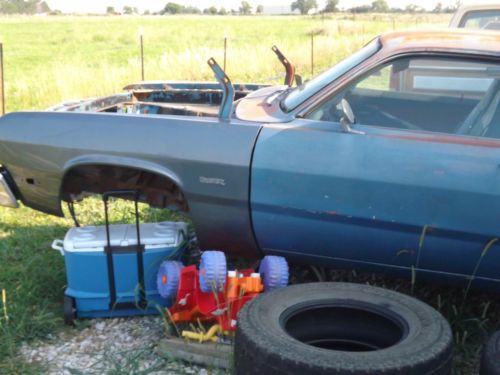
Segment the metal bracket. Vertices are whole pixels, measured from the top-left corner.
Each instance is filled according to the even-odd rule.
[[[275,44],[272,48],[273,52],[275,53],[282,64],[285,67],[286,73],[284,84],[290,87],[292,86],[295,79],[295,67],[283,54]]]
[[[231,115],[233,103],[235,95],[235,91],[233,86],[229,78],[221,67],[217,63],[214,58],[210,58],[207,62],[210,67],[214,73],[215,77],[219,83],[222,87],[223,91],[223,96],[220,107],[218,116],[222,119],[229,119]]]

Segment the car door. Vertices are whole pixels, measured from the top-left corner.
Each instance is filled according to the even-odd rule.
[[[472,273],[488,243],[500,234],[500,134],[498,80],[498,62],[452,59],[448,57],[425,58],[415,56],[397,59],[372,71],[316,106],[302,119],[298,119],[291,125],[266,126],[261,132],[254,152],[251,181],[251,199],[253,223],[257,240],[265,252],[285,255],[297,261],[330,265],[366,266],[405,271],[414,270],[459,278]],[[487,253],[488,261],[480,263],[476,277],[499,279],[500,246],[494,245]],[[358,121],[351,127],[362,134],[346,132],[339,123],[343,114],[338,105],[342,97],[350,103]]]

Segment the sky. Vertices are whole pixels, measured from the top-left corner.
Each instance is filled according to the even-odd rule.
[[[217,7],[225,7],[227,10],[232,9],[238,9],[241,0],[231,0],[227,1],[217,0],[83,0],[45,0],[52,9],[58,9],[65,13],[78,12],[104,13],[107,6],[113,6],[117,11],[121,11],[125,5],[136,7],[141,11],[148,10],[152,12],[158,11],[164,7],[166,3],[170,1],[185,5],[190,5],[195,6],[201,9],[207,8],[213,5]],[[454,4],[456,0],[387,0],[389,6],[403,8],[409,4],[416,4],[428,9],[433,9],[437,2],[441,1],[444,7]],[[254,8],[260,4],[266,7],[274,7],[278,6],[288,10],[293,0],[247,0]],[[360,5],[371,4],[372,0],[339,0],[339,8],[349,8]],[[325,2],[324,0],[317,0],[318,5],[321,9]],[[462,3],[474,3],[474,0],[466,0]]]

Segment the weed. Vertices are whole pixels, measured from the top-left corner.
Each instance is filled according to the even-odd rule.
[[[488,253],[491,248],[498,242],[498,238],[493,238],[495,239],[490,240],[483,249],[477,261],[473,271],[470,276],[469,276],[467,285],[465,289],[463,298],[462,303],[460,307],[460,313],[462,313],[473,281],[475,278],[478,270],[484,258]]]
[[[308,78],[310,57],[308,51],[312,31],[315,35],[315,71],[320,72],[353,52],[376,35],[394,28],[423,27],[428,23],[446,26],[450,16],[367,16],[344,14],[324,17],[167,17],[129,17],[125,18],[79,17],[7,17],[0,22],[0,40],[4,45],[7,109],[11,111],[22,109],[42,109],[64,100],[110,94],[120,91],[124,85],[140,79],[140,65],[138,43],[131,35],[136,35],[139,25],[145,28],[146,80],[214,80],[205,60],[212,56],[222,61],[224,36],[228,36],[228,57],[227,70],[233,81],[281,82],[282,67],[268,48],[276,43],[296,65],[298,73]],[[63,260],[59,254],[50,250],[51,240],[62,237],[73,224],[70,220],[47,216],[23,207],[17,210],[0,208],[0,290],[6,289],[6,302],[2,303],[0,326],[0,374],[27,374],[44,372],[37,364],[27,364],[17,357],[21,342],[44,338],[62,327],[62,298],[66,281]],[[474,279],[483,259],[496,242],[490,242],[485,246],[464,292],[460,289],[415,283],[426,232],[425,227],[420,237],[417,259],[412,269],[411,281],[397,280],[360,272],[317,269],[312,272],[323,279],[364,282],[408,292],[438,308],[451,322],[456,337],[455,374],[474,373],[481,344],[488,333],[500,328],[500,317],[496,313],[500,307],[498,295],[477,292],[472,289]],[[78,206],[77,215],[83,224],[103,224],[102,201],[90,199]],[[180,215],[141,206],[141,221],[177,220]],[[116,360],[115,373],[134,370],[142,353],[127,353],[124,362]],[[133,221],[132,209],[122,210],[126,203],[112,202],[117,205],[111,211],[111,221]],[[311,281],[315,278],[310,269],[296,271],[293,277]],[[179,331],[167,315],[169,310],[161,309],[166,329]]]
[[[337,15],[326,18],[310,17],[199,17],[195,16],[169,17],[56,17],[43,19],[39,17],[2,17],[0,24],[0,40],[4,45],[7,110],[42,109],[64,100],[105,95],[119,92],[124,85],[140,80],[141,67],[137,32],[140,26],[144,27],[145,57],[145,74],[147,80],[214,80],[206,61],[210,56],[222,61],[224,37],[228,37],[227,70],[233,82],[255,81],[262,82],[273,76],[272,82],[280,83],[283,68],[269,48],[276,43],[297,67],[297,72],[307,79],[311,70],[309,51],[311,32],[315,32],[315,72],[320,72],[352,53],[378,34],[393,29],[393,17],[384,17],[358,16],[354,19],[343,19],[346,15]],[[396,20],[399,28],[414,27],[416,16],[401,16]],[[436,15],[429,18],[429,23],[446,26],[450,15]],[[421,22],[417,27],[426,27]]]
[[[427,225],[424,225],[420,235],[419,240],[417,252],[416,264],[411,266],[411,293],[413,296],[416,282],[417,270],[419,269],[420,263],[421,252],[424,244],[428,227]]]
[[[49,248],[53,239],[63,237],[65,233],[73,224],[70,219],[62,219],[42,214],[21,206],[18,210],[0,208],[0,263],[2,267],[0,274],[0,291],[5,289],[6,297],[0,305],[0,374],[42,372],[37,364],[25,364],[17,355],[18,348],[21,343],[44,338],[49,334],[57,331],[63,326],[62,301],[66,282],[63,256]],[[86,225],[104,223],[104,216],[102,212],[102,202],[96,198],[89,198],[77,206],[77,214],[80,221]],[[130,202],[116,200],[111,202],[110,218],[112,222],[134,222],[133,211]],[[141,221],[159,220],[176,220],[181,217],[177,214],[149,208],[141,203],[140,208]],[[77,324],[83,329],[87,323],[82,321]]]

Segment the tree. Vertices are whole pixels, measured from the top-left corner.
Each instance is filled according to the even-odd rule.
[[[317,8],[317,4],[316,0],[295,0],[291,5],[291,9],[292,11],[299,10],[301,14],[306,15],[304,14],[308,14],[311,9],[316,8]]]
[[[247,15],[251,14],[252,10],[252,6],[246,1],[242,1],[239,9],[240,13],[240,14]]]
[[[264,12],[264,8],[263,5],[258,5],[256,8],[256,14],[262,14]]]
[[[191,14],[200,14],[202,13],[200,9],[196,7],[192,6],[188,6],[186,7],[182,7],[182,13]]]
[[[349,9],[350,12],[355,13],[368,13],[372,11],[372,7],[368,5],[364,5],[355,7]]]
[[[218,12],[216,7],[215,6],[211,6],[211,7],[204,9],[203,13],[205,14],[212,15],[216,15],[217,13]]]
[[[389,11],[389,7],[386,1],[387,0],[375,0],[374,2],[373,0],[371,7],[373,12],[384,13],[388,12]]]
[[[417,13],[421,13],[425,12],[425,9],[415,4],[409,4],[406,6],[404,11],[407,13],[413,14]]]
[[[227,15],[227,13],[228,13],[224,7],[221,7],[218,12],[219,15]]]
[[[326,4],[322,12],[325,13],[333,13],[338,11],[338,6],[339,0],[327,0]]]
[[[129,15],[136,14],[138,12],[137,9],[137,8],[129,6],[124,6],[123,11],[124,14]]]
[[[106,14],[114,14],[115,12],[115,8],[112,6],[107,6],[106,10]]]
[[[432,12],[435,13],[442,13],[443,11],[443,6],[441,2],[438,2]]]
[[[164,8],[161,12],[161,14],[178,14],[183,13],[183,6],[179,4],[171,2],[170,2],[166,4]]]

